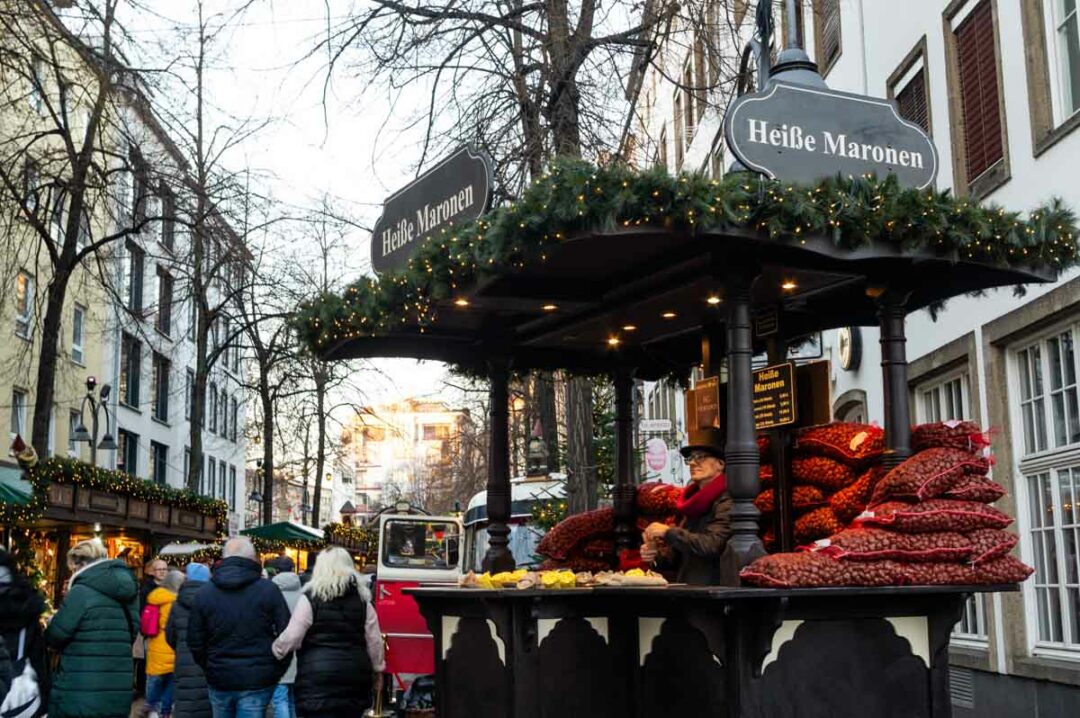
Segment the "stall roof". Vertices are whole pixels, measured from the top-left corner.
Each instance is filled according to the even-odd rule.
[[[566,495],[566,474],[553,473],[546,477],[537,479],[520,477],[511,481],[511,519],[531,517],[533,507],[542,502],[563,499]],[[463,521],[465,526],[469,526],[487,520],[487,491],[481,491],[473,496],[469,502]]]
[[[285,542],[294,541],[324,541],[324,531],[292,521],[286,521],[240,530],[242,535],[273,541]]]
[[[29,505],[33,495],[33,485],[24,477],[24,473],[20,468],[5,466],[0,466],[0,503],[19,505]]]

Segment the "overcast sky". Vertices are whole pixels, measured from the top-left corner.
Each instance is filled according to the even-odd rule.
[[[416,140],[406,127],[416,111],[408,94],[393,106],[385,91],[371,90],[364,94],[364,82],[347,71],[335,73],[324,100],[325,55],[310,56],[326,26],[327,11],[335,21],[349,15],[363,0],[264,0],[254,3],[223,38],[209,81],[209,98],[225,116],[273,119],[271,125],[227,159],[231,169],[249,168],[265,177],[275,198],[304,208],[318,205],[324,194],[363,226],[371,227],[379,216],[383,198],[412,179],[419,153]],[[176,25],[196,27],[195,0],[143,0],[152,10],[123,18],[146,56],[168,57]],[[444,365],[406,360],[378,360],[378,364],[388,378],[365,383],[369,400],[382,401],[434,393],[441,387]],[[351,279],[368,272],[370,233],[358,228],[347,237],[347,250],[339,260]],[[217,13],[240,6],[242,0],[209,0],[206,8]],[[421,103],[426,93],[420,88],[415,95]]]

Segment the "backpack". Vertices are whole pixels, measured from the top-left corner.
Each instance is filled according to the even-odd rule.
[[[158,635],[160,631],[160,606],[153,604],[147,604],[142,610],[140,617],[140,631],[143,636],[148,637],[154,637]]]
[[[17,673],[12,681],[11,686],[0,707],[0,718],[30,718],[38,713],[41,706],[41,694],[36,673],[25,655],[26,629],[20,630],[17,658],[15,664]]]

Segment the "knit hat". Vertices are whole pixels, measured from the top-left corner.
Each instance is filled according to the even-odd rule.
[[[209,568],[205,565],[200,563],[192,562],[187,565],[186,570],[186,575],[189,580],[200,581],[209,581],[211,576]]]

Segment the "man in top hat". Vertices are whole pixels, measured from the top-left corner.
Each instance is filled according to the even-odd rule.
[[[731,535],[730,516],[733,500],[727,490],[724,455],[724,436],[718,428],[708,427],[691,433],[688,444],[679,450],[690,469],[691,481],[684,489],[677,503],[678,520],[675,526],[655,522],[646,527],[641,555],[644,561],[655,563],[660,570],[674,571],[676,583],[738,586],[738,558],[727,547]]]

